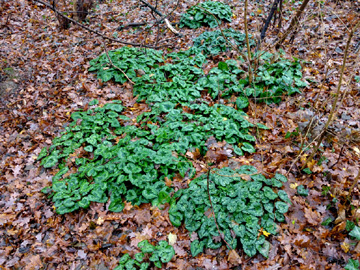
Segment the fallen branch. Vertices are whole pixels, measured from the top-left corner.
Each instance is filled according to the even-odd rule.
[[[140,2],[141,2],[146,6],[150,8],[150,9],[161,17],[165,16],[153,6],[145,1],[144,0],[140,0]]]
[[[134,22],[133,23],[125,24],[127,25],[122,25],[117,28],[118,31],[132,27],[137,27],[146,25],[146,23],[138,22],[140,23]]]
[[[33,2],[37,2],[47,7],[53,11],[58,15],[77,25],[86,30],[99,36],[100,36],[105,39],[109,40],[113,42],[121,43],[122,44],[136,46],[136,47],[143,46],[141,47],[156,48],[153,46],[144,46],[144,45],[139,43],[135,43],[124,41],[117,39],[108,37],[103,34],[84,25],[69,17],[68,17],[59,11],[51,5],[47,3],[40,0],[32,0]]]

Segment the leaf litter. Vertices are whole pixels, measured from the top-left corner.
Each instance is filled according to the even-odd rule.
[[[103,104],[114,99],[121,99],[126,106],[137,105],[128,117],[135,117],[148,108],[145,104],[135,105],[130,84],[119,85],[111,82],[101,83],[88,71],[89,61],[102,53],[102,39],[74,26],[67,30],[59,31],[57,21],[52,12],[28,1],[3,2],[0,22],[1,28],[0,55],[3,60],[0,65],[1,83],[0,132],[1,230],[0,265],[6,269],[77,269],[81,267],[97,269],[113,269],[124,252],[132,254],[138,252],[137,243],[145,239],[160,241],[167,240],[169,235],[176,235],[175,251],[177,256],[165,266],[171,269],[191,269],[197,267],[208,269],[228,269],[240,264],[245,269],[313,269],[319,267],[325,269],[342,269],[350,257],[359,258],[356,242],[347,234],[345,220],[356,221],[346,199],[351,182],[357,173],[359,167],[353,154],[348,150],[340,156],[340,145],[324,146],[325,163],[314,165],[311,175],[303,174],[293,168],[289,175],[290,183],[283,185],[293,204],[285,217],[287,222],[280,225],[279,235],[270,237],[272,246],[267,260],[259,254],[250,259],[240,250],[238,256],[222,247],[216,252],[209,250],[193,259],[190,254],[190,237],[184,227],[175,228],[170,223],[166,210],[152,209],[148,203],[138,207],[126,206],[124,212],[117,214],[109,212],[104,204],[92,204],[88,210],[82,210],[61,216],[56,214],[50,201],[39,191],[50,183],[55,171],[45,171],[37,165],[36,158],[42,148],[49,145],[68,123],[71,113],[82,108],[95,97]],[[316,101],[327,102],[328,96],[324,91],[334,92],[338,79],[338,73],[345,44],[344,34],[347,28],[354,23],[360,4],[355,1],[343,1],[342,3],[326,2],[323,9],[323,24],[318,15],[307,22],[307,26],[300,29],[293,44],[286,44],[284,49],[287,54],[308,61],[304,68],[306,78],[313,82],[301,95],[286,98],[280,105],[265,105],[252,101],[247,115],[271,128],[260,132],[256,147],[261,152],[234,159],[229,155],[228,147],[221,142],[211,142],[213,148],[208,157],[214,162],[228,164],[252,165],[262,172],[270,175],[279,170],[287,171],[299,150],[298,145],[284,136],[295,130],[299,121],[309,121],[301,117],[294,119],[291,115],[305,108],[314,108]],[[121,23],[137,21],[139,17],[152,20],[149,10],[138,5],[137,1],[120,1],[111,3],[99,3],[95,16],[91,16],[91,24],[99,30],[112,31]],[[350,94],[344,97],[337,121],[342,130],[346,128],[359,129],[359,85],[351,79],[353,74],[358,75],[355,53],[351,54],[345,76]],[[192,37],[201,34],[207,27],[195,30],[181,29],[184,37],[174,39],[172,33],[166,32],[163,37],[172,39],[174,43],[168,45],[177,50],[189,48]],[[250,27],[255,33],[261,19],[266,17],[271,6],[270,0],[262,4],[250,3],[249,9],[256,13],[250,15]],[[118,34],[123,40],[153,44],[155,36],[140,30],[129,29]],[[243,2],[230,2],[235,18],[228,26],[237,29],[243,27]],[[293,184],[303,185],[311,190],[308,197],[299,196],[289,187]],[[196,2],[187,0],[173,13],[174,21],[179,20],[181,14]],[[162,1],[158,7],[165,11],[174,6],[173,1]],[[321,226],[321,221],[330,216],[339,223]],[[359,207],[359,193],[357,188],[352,195],[354,207]],[[331,103],[326,103],[318,110],[325,118]],[[267,35],[270,43],[277,29],[270,29]],[[195,167],[199,173],[203,168],[201,159]],[[197,151],[188,154],[196,160],[198,155]],[[108,50],[118,48],[118,44],[110,44]],[[353,44],[354,51],[359,41],[358,35]],[[231,59],[229,52],[224,54],[223,59]],[[286,15],[291,12],[290,6],[285,6]],[[176,179],[177,186],[182,187],[181,179]],[[305,16],[311,19],[311,7]],[[295,165],[300,168],[303,164],[300,159]],[[110,20],[110,14],[115,14],[114,20]],[[313,10],[318,8],[314,3]]]

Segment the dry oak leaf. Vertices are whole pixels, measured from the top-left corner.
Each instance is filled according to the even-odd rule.
[[[30,258],[30,262],[28,263],[24,269],[26,270],[39,269],[43,267],[43,265],[41,261],[40,255],[35,255]]]
[[[315,211],[314,211],[310,208],[305,208],[305,217],[306,217],[308,222],[312,225],[317,225],[321,222],[321,218],[319,213]]]
[[[301,233],[297,234],[294,240],[294,243],[298,246],[303,247],[307,247],[310,242],[310,239],[307,235],[303,234],[299,234]]]
[[[240,265],[242,262],[241,258],[237,252],[233,249],[229,251],[228,260],[232,265]]]

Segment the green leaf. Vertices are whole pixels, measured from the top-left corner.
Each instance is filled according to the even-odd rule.
[[[125,263],[129,261],[130,259],[131,261],[131,258],[129,254],[127,253],[123,255],[119,261],[120,266],[121,265],[125,265]]]
[[[234,153],[240,156],[243,156],[244,154],[242,150],[238,147],[235,145],[233,146],[234,152]]]
[[[272,178],[271,181],[272,183],[270,184],[274,187],[281,188],[283,186],[282,182],[276,179],[277,178]]]
[[[156,248],[147,241],[149,240],[144,240],[138,243],[138,247],[140,248],[142,252],[147,253],[152,253],[155,249]]]
[[[283,190],[279,190],[277,194],[281,200],[285,201],[283,202],[289,202],[287,203],[291,204],[291,200],[289,198],[287,193]]]
[[[41,192],[45,194],[48,194],[52,192],[52,191],[51,187],[45,187],[41,189]]]
[[[260,123],[256,123],[257,127],[260,129],[269,130],[270,128],[265,125]]]
[[[136,261],[141,262],[142,262],[145,256],[145,253],[141,252],[140,253],[136,253],[134,256]]]
[[[359,270],[359,261],[357,260],[349,259],[348,263],[346,264],[344,269],[347,270]]]
[[[103,106],[104,109],[113,111],[118,112],[122,112],[124,108],[122,105],[114,103],[108,103]]]
[[[243,96],[239,96],[236,100],[236,105],[238,109],[242,109],[248,107],[249,103],[248,98],[247,98]],[[266,129],[268,129],[267,127]]]
[[[275,179],[276,179],[282,182],[286,183],[287,181],[287,180],[286,176],[282,175],[283,174],[276,173],[275,175]]]
[[[334,218],[329,217],[325,219],[321,224],[323,226],[328,226],[332,223],[333,219]]]
[[[285,220],[285,216],[281,213],[279,211],[275,211],[275,217],[278,222],[284,222]]]
[[[350,231],[354,229],[355,225],[355,223],[351,221],[347,220],[346,221],[346,229],[345,227],[346,231]]]
[[[71,114],[71,117],[74,121],[78,121],[76,120],[83,118],[83,114],[85,113],[82,112],[75,112]]]
[[[203,252],[204,246],[204,242],[200,241],[197,239],[192,242],[190,247],[192,256],[195,257],[199,254]]]
[[[155,267],[160,268],[162,268],[162,263],[159,261],[155,261],[154,263]],[[150,259],[151,259],[151,258],[150,257]]]
[[[270,187],[266,186],[264,186],[263,189],[265,197],[266,197],[271,200],[275,200],[278,196]]]
[[[169,217],[171,222],[175,227],[179,227],[180,226],[182,222],[183,216],[180,212],[176,211],[171,211],[171,214],[169,210]]]
[[[89,106],[97,105],[99,102],[97,99],[95,99],[89,102]]]
[[[251,153],[255,153],[255,149],[250,143],[244,142],[242,146],[241,145],[241,149],[247,152]]]
[[[306,188],[302,185],[299,185],[297,188],[297,192],[300,196],[304,196],[304,197],[308,196],[309,192],[309,189],[304,189]]]
[[[289,207],[287,203],[279,201],[275,202],[275,207],[278,211],[278,212],[283,214],[287,212]]]
[[[271,245],[268,241],[265,240],[265,241],[262,246],[258,246],[257,249],[261,255],[262,255],[266,258],[268,258],[269,253]]]
[[[358,240],[360,240],[360,227],[356,226],[354,226],[354,228],[350,231],[349,235],[353,237]]]
[[[312,171],[308,168],[306,168],[302,170],[305,172],[305,173],[310,175],[311,173],[312,175]]]
[[[145,262],[140,265],[140,270],[148,270],[148,269],[150,265],[150,263]]]
[[[156,247],[161,261],[162,263],[166,263],[170,261],[173,257],[175,255],[175,251],[174,248],[165,241],[159,241],[158,246]]]
[[[82,198],[78,203],[80,205],[78,206],[85,209],[89,207],[91,202],[87,197]]]
[[[50,168],[56,165],[58,162],[59,157],[55,156],[51,156],[51,155],[46,158],[41,161],[45,163],[42,164],[44,168]]]
[[[228,71],[229,69],[228,65],[224,62],[219,62],[218,64],[218,68],[223,71]]]
[[[88,152],[93,152],[93,146],[91,145],[87,145],[89,146],[84,147],[84,150]]]
[[[125,205],[124,204],[122,200],[122,198],[117,198],[113,200],[112,200],[109,206],[108,210],[114,212],[121,212],[124,208]]]
[[[256,253],[256,249],[255,245],[244,245],[243,243],[243,249],[246,254],[250,257],[254,256]]]
[[[39,154],[37,158],[37,160],[39,160],[46,156],[47,156],[48,152],[47,153],[47,148],[45,147],[43,148],[42,149]]]

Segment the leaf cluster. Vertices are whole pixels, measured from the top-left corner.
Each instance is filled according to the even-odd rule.
[[[240,51],[246,44],[245,34],[239,31],[230,28],[228,29],[218,30],[212,31],[208,31],[204,32],[193,40],[193,46],[199,48],[203,54],[208,55],[217,55],[221,52],[225,52],[231,50],[232,46],[237,47]],[[250,46],[255,46],[256,44],[254,40],[249,35],[249,40]]]
[[[149,261],[154,263],[154,266],[158,268],[162,268],[162,263],[167,263],[172,259],[175,254],[174,248],[165,241],[159,241],[158,245],[154,246],[147,241],[149,240],[142,240],[137,246],[141,249],[140,253],[135,254],[135,259],[132,259],[129,254],[123,255],[119,261],[119,265],[113,270],[134,270],[138,269],[143,270],[149,269],[151,263],[147,262],[143,262],[146,256],[149,256]]]
[[[248,106],[248,96],[258,96],[265,95],[283,84],[283,90],[287,91],[284,77],[301,78],[300,65],[281,58],[280,63],[270,61],[271,55],[265,54],[262,59],[264,68],[259,68],[260,74],[250,86],[245,73],[240,67],[240,62],[235,60],[222,61],[205,76],[202,67],[207,60],[201,48],[193,47],[188,50],[163,56],[161,52],[124,47],[109,54],[114,64],[118,64],[135,83],[134,94],[148,103],[151,109],[137,117],[136,122],[123,115],[124,108],[119,100],[97,107],[98,100],[90,102],[91,110],[74,112],[71,116],[73,121],[59,137],[55,138],[49,149],[44,148],[38,158],[46,169],[57,166],[58,170],[50,189],[57,213],[62,214],[82,208],[87,208],[91,202],[106,203],[110,197],[109,211],[119,212],[123,210],[125,200],[133,204],[150,203],[157,205],[168,203],[172,204],[170,216],[174,225],[179,226],[183,220],[187,229],[198,233],[201,239],[192,243],[191,249],[194,256],[202,251],[204,247],[215,248],[221,245],[217,238],[218,233],[214,228],[215,222],[204,214],[209,211],[209,201],[206,197],[206,177],[202,176],[192,182],[189,189],[181,191],[172,196],[173,189],[165,185],[165,180],[173,178],[177,174],[194,178],[195,169],[190,161],[186,159],[184,154],[189,150],[198,148],[203,156],[207,153],[206,141],[213,135],[217,141],[225,141],[233,146],[234,154],[241,155],[245,152],[254,153],[255,149],[252,145],[254,138],[249,132],[250,123],[242,110]],[[257,237],[260,227],[272,234],[276,233],[275,220],[282,221],[288,205],[282,201],[289,202],[286,193],[281,190],[274,192],[270,186],[281,187],[282,176],[278,175],[272,179],[268,179],[256,173],[256,169],[248,166],[236,171],[226,168],[211,173],[210,192],[218,222],[225,235],[226,240],[235,248],[239,240],[250,257],[258,251],[266,257],[270,245],[263,236]],[[90,70],[97,71],[98,77],[105,81],[112,78],[121,83],[127,79],[109,64],[107,56],[103,55],[92,61]],[[210,104],[201,98],[205,91],[215,99],[220,96],[225,97],[237,94],[236,108],[220,104]],[[246,182],[233,175],[250,174],[253,181]],[[141,77],[134,72],[141,68],[144,72]],[[261,90],[261,93],[251,91],[251,87]],[[270,95],[273,101],[277,100]]]
[[[74,121],[66,128],[61,137],[55,138],[49,149],[44,148],[38,158],[46,169],[58,165],[59,170],[52,180],[53,199],[57,212],[61,214],[71,212],[80,208],[87,208],[91,202],[98,202],[105,203],[110,198],[109,211],[121,212],[124,206],[123,199],[135,205],[152,202],[155,206],[170,201],[171,188],[165,185],[164,177],[171,178],[178,172],[183,178],[187,172],[192,176],[195,172],[191,163],[185,158],[174,153],[185,154],[188,149],[199,148],[206,154],[205,142],[210,136],[214,136],[220,141],[225,140],[234,145],[235,152],[242,155],[244,151],[251,152],[255,151],[250,142],[255,140],[253,136],[249,134],[248,129],[252,124],[245,119],[246,114],[233,108],[218,104],[211,107],[207,103],[193,104],[177,108],[175,103],[165,102],[155,104],[151,112],[144,113],[138,117],[137,121],[142,124],[140,128],[129,124],[130,119],[120,114],[124,107],[118,101],[114,103],[109,103],[101,107],[96,107],[85,112],[74,112],[71,117]],[[75,151],[80,151],[82,156],[74,158],[74,164],[67,163]],[[68,175],[70,165],[75,166],[78,172]],[[185,107],[193,113],[184,112]],[[242,143],[242,149],[235,145]]]
[[[196,86],[200,89],[206,89],[213,98],[219,96],[226,98],[234,94],[241,96],[245,104],[237,108],[246,108],[247,104],[244,98],[252,97],[256,97],[259,101],[263,101],[267,103],[279,103],[284,92],[290,95],[296,93],[301,93],[300,89],[307,85],[306,83],[301,80],[302,76],[300,61],[297,58],[292,61],[281,57],[273,63],[271,59],[274,55],[270,53],[266,53],[259,58],[261,63],[257,69],[255,78],[251,84],[248,77],[240,67],[240,62],[233,59],[218,63],[218,67],[213,68],[206,77],[200,78]]]
[[[135,80],[134,91],[134,95],[139,95],[139,100],[146,99],[147,104],[167,101],[183,101],[192,101],[201,97],[200,89],[197,89],[194,84],[201,77],[205,75],[202,69],[203,64],[206,62],[206,58],[199,49],[193,47],[188,50],[176,53],[171,53],[166,56],[166,64],[161,66],[154,67],[150,72]]]
[[[174,226],[180,226],[183,222],[187,231],[196,232],[199,238],[191,243],[191,252],[193,256],[203,252],[204,248],[217,249],[222,245],[220,235],[214,220],[213,214],[226,242],[234,249],[238,246],[239,241],[245,253],[249,256],[253,256],[258,252],[267,258],[270,244],[265,238],[265,234],[260,234],[260,229],[274,235],[278,232],[276,222],[285,222],[284,214],[288,211],[290,201],[286,192],[280,189],[287,178],[280,174],[276,174],[274,178],[267,179],[262,174],[258,174],[256,168],[252,166],[243,166],[236,170],[228,168],[213,169],[208,177],[205,173],[192,181],[187,189],[178,191],[174,196],[179,199],[171,205],[169,212],[170,220]],[[245,175],[251,175],[251,181],[246,181],[241,177]],[[212,211],[209,197],[210,195],[214,213]]]
[[[105,53],[94,59],[89,62],[90,66],[89,71],[97,72],[97,77],[103,81],[106,82],[112,79],[116,82],[123,84],[128,80],[123,73],[118,69],[120,69],[132,80],[136,78],[137,76],[136,70],[141,70],[146,73],[153,67],[163,62],[162,51],[159,51],[151,49],[139,49],[131,47],[121,47],[121,48],[108,52],[108,55]],[[111,63],[109,60],[110,57]]]
[[[218,26],[218,21],[225,20],[231,22],[232,13],[231,8],[227,5],[223,3],[214,1],[207,1],[191,7],[181,16],[179,27],[199,28],[204,25],[213,28]],[[216,18],[213,17],[216,16]]]
[[[281,101],[281,97],[284,92],[290,95],[297,93],[301,93],[300,89],[307,86],[306,82],[302,81],[302,68],[299,59],[293,58],[294,62],[280,56],[282,55],[276,55],[266,52],[259,52],[260,56],[260,63],[256,71],[256,76],[252,85],[249,86],[246,90],[247,96],[251,95],[259,98],[267,103],[278,103]],[[276,60],[273,58],[279,58]]]
[[[43,149],[38,158],[42,159],[41,163],[46,169],[58,165],[59,170],[52,180],[52,199],[55,205],[57,213],[62,214],[74,211],[80,208],[87,208],[91,202],[106,203],[110,197],[109,211],[121,212],[124,206],[123,199],[135,205],[151,202],[155,205],[162,204],[169,200],[170,188],[166,186],[164,180],[166,176],[170,178],[181,168],[187,169],[191,164],[182,157],[175,157],[171,150],[159,144],[155,144],[145,137],[150,133],[129,125],[123,127],[130,119],[118,113],[124,109],[118,102],[106,104],[102,107],[97,107],[84,112],[74,112],[71,117],[74,121],[66,129],[61,137],[55,138],[49,150]],[[79,157],[74,158],[74,164],[67,164],[76,150],[81,153]],[[69,175],[69,165],[76,168],[76,172]]]
[[[237,148],[236,144],[242,143],[242,150],[239,148],[238,154],[243,155],[242,151],[252,152],[253,147],[249,142],[255,141],[254,137],[249,134],[248,128],[254,125],[245,119],[246,115],[244,112],[225,105],[217,104],[210,106],[206,102],[190,103],[177,104],[172,102],[163,102],[154,104],[151,112],[144,113],[137,118],[138,122],[141,122],[144,128],[151,130],[151,134],[149,138],[154,138],[154,142],[161,144],[167,143],[169,148],[178,153],[185,154],[187,150],[196,148],[201,149],[203,153],[206,153],[205,145],[206,141],[210,136],[214,136],[218,141],[225,141]]]

